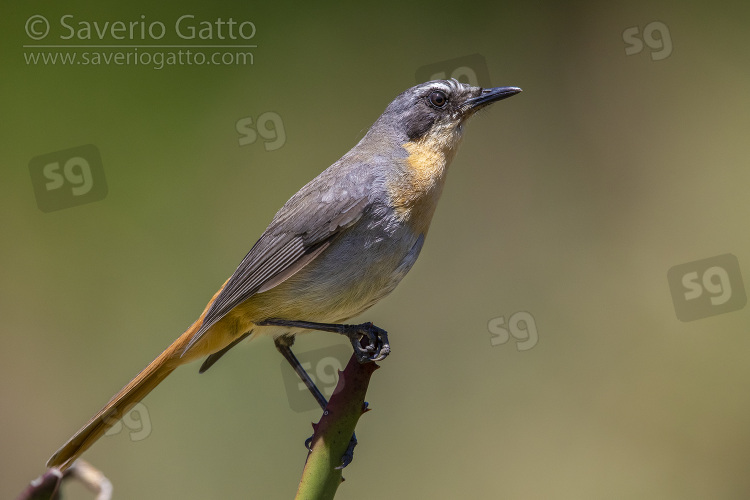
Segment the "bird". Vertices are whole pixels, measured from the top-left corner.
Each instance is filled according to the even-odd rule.
[[[197,320],[165,350],[121,390],[48,460],[47,467],[65,470],[102,435],[179,366],[205,357],[199,372],[203,373],[241,340],[271,335],[277,348],[301,377],[323,408],[326,400],[308,377],[291,350],[295,335],[316,329],[347,335],[359,363],[381,361],[391,352],[387,332],[370,323],[344,324],[390,294],[413,266],[422,249],[452,161],[461,142],[466,121],[488,105],[522,92],[518,87],[483,88],[453,79],[430,81],[413,86],[397,96],[352,149],[300,189],[281,208],[231,276],[212,297]]]

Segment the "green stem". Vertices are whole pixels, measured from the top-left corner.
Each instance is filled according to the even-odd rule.
[[[318,424],[312,424],[315,430],[311,447],[300,482],[296,498],[298,500],[333,500],[338,487],[343,480],[341,469],[336,469],[341,463],[341,458],[346,451],[360,416],[366,411],[364,401],[371,375],[379,367],[373,362],[361,364],[352,356],[343,372],[340,372],[339,381],[325,411]]]

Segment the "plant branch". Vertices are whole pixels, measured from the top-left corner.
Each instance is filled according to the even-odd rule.
[[[353,354],[344,370],[339,373],[339,381],[319,422],[313,425],[314,433],[310,449],[299,485],[296,500],[324,500],[333,499],[337,489],[343,480],[340,466],[342,457],[346,451],[360,416],[367,410],[365,400],[366,393],[371,375],[379,366],[373,362],[360,364]]]
[[[347,450],[359,418],[368,410],[365,398],[371,375],[379,366],[373,362],[360,364],[353,354],[345,369],[339,373],[339,381],[319,422],[313,425],[314,431],[310,448],[298,489],[296,500],[326,500],[333,499],[338,487],[343,480],[341,467],[343,457]],[[63,473],[56,468],[48,469],[46,473],[33,481],[17,498],[17,500],[55,500],[60,498],[59,488],[63,482],[77,479],[98,495],[96,500],[108,500],[112,493],[112,484],[101,472],[82,459],[78,459],[74,464]]]
[[[65,481],[77,480],[84,484],[87,488],[96,494],[96,500],[109,500],[112,495],[112,484],[103,473],[84,460],[78,459],[74,464],[63,472],[56,468],[48,469],[43,475],[31,482],[29,486],[18,496],[16,500],[56,500],[61,498],[60,487]]]

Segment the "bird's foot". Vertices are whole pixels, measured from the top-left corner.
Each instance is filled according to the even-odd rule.
[[[387,332],[369,322],[358,325],[341,325],[341,333],[349,338],[356,357],[359,363],[374,362],[383,360],[390,354],[390,347]]]
[[[341,458],[341,464],[334,469],[339,470],[343,469],[349,465],[353,460],[354,452],[354,448],[357,446],[358,442],[355,434],[353,434],[351,438],[347,448]],[[312,443],[314,436],[310,436],[305,442],[306,449],[310,452],[312,451]]]

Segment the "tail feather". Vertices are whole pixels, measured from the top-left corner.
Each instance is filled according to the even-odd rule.
[[[47,462],[47,467],[55,467],[65,470],[86,450],[95,442],[124,415],[129,411],[171,373],[180,363],[173,361],[172,346],[165,351],[120,391],[86,424],[57,451]]]
[[[47,462],[47,467],[56,467],[64,471],[86,450],[95,442],[125,414],[144,398],[173,371],[180,365],[191,361],[201,356],[210,354],[223,346],[212,346],[212,339],[206,338],[200,343],[190,346],[191,340],[199,329],[210,307],[224,288],[226,282],[214,295],[197,321],[129,383],[123,388],[85,425],[58,450]],[[235,332],[225,332],[217,330],[219,339],[231,338]]]

